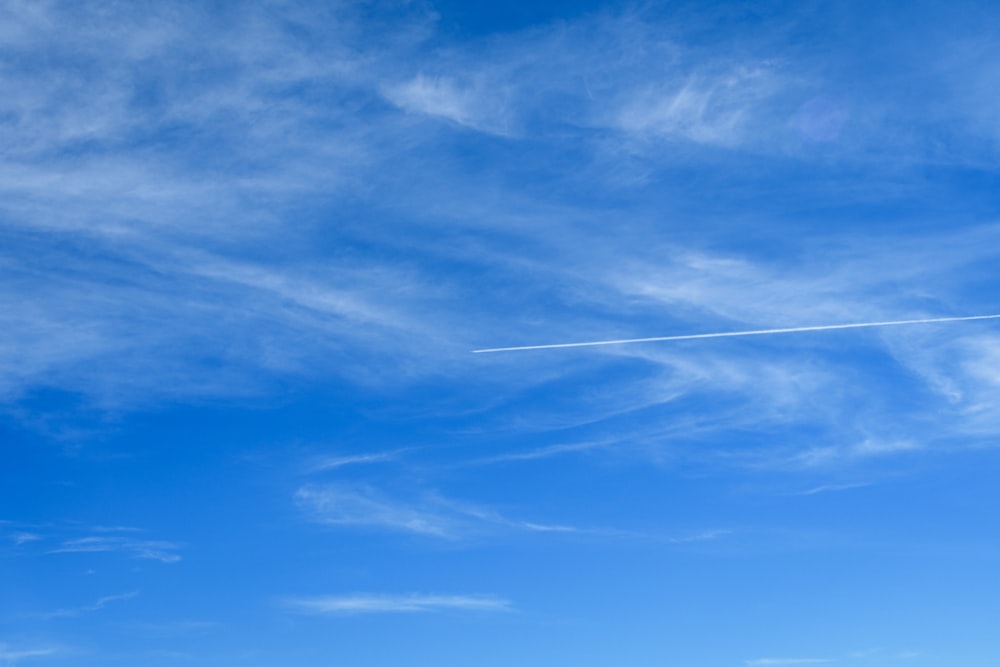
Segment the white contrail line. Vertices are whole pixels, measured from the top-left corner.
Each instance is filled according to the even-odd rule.
[[[699,339],[758,335],[859,328],[894,326],[992,319],[1000,319],[1000,314],[958,317],[949,317],[891,321],[825,325],[757,330],[654,337],[597,341],[492,348],[473,350],[472,353],[486,353],[596,346]]]

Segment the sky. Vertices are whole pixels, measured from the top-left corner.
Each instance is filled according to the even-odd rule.
[[[994,667],[1000,660],[999,523],[1000,319],[952,319],[1000,314],[1000,9],[988,2],[714,1],[472,3],[449,0],[106,2],[3,0],[0,12],[0,667],[223,665],[765,667],[798,666]],[[564,344],[645,338],[670,339],[572,348]],[[900,325],[833,328],[840,325],[941,319]],[[798,329],[745,336],[703,335]]]

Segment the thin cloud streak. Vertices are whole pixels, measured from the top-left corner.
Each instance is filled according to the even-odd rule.
[[[641,343],[745,336],[861,328],[896,326],[992,319],[1000,319],[1000,314],[957,317],[931,318],[892,321],[857,323],[769,329],[670,336],[567,343],[491,348],[473,350],[472,353],[488,353],[516,351],[584,347]]]
[[[14,665],[19,661],[28,658],[32,658],[49,656],[58,652],[53,648],[14,650],[10,649],[6,644],[0,644],[0,661],[7,665]]]
[[[882,441],[873,439],[866,439],[858,443],[848,446],[812,447],[794,455],[783,464],[795,467],[809,468],[841,464],[846,462],[922,451],[926,447],[918,442],[899,440]]]
[[[296,505],[316,521],[327,525],[360,527],[402,532],[443,539],[459,539],[500,529],[510,529],[541,533],[566,533],[589,532],[572,526],[548,524],[510,519],[495,511],[433,495],[415,499],[402,500],[385,496],[377,490],[363,485],[329,484],[303,486],[295,494]]]
[[[668,545],[683,545],[720,540],[732,535],[732,530],[711,528],[688,534],[675,535],[609,528],[595,528],[561,524],[549,524],[510,518],[494,510],[433,495],[407,500],[387,497],[375,489],[362,485],[330,484],[302,486],[295,494],[296,505],[313,520],[325,525],[379,530],[415,534],[423,537],[450,540],[462,540],[512,532],[573,536],[592,538],[641,540]]]
[[[706,530],[690,535],[681,537],[669,538],[667,541],[672,544],[685,544],[712,541],[717,540],[733,533],[729,530],[723,530],[713,529],[711,530]]]
[[[96,612],[101,610],[109,604],[113,602],[123,601],[135,598],[139,595],[139,591],[133,591],[124,594],[105,596],[98,599],[94,604],[74,609],[61,609],[51,612],[40,614],[38,616],[45,619],[75,617],[85,613]]]
[[[849,484],[829,484],[817,486],[806,490],[789,494],[796,496],[807,496],[825,493],[851,490],[871,486],[871,483],[851,483]]]
[[[509,462],[528,461],[547,458],[564,454],[587,451],[611,446],[618,443],[619,439],[609,439],[599,441],[550,445],[530,450],[499,455],[471,460],[462,463],[461,466],[473,466]]]
[[[744,661],[747,667],[774,667],[792,665],[817,664],[834,662],[834,659],[824,658],[763,658]]]
[[[454,512],[438,506],[427,507],[422,504],[413,505],[386,498],[371,488],[362,486],[340,485],[328,485],[322,486],[310,485],[300,488],[295,495],[295,500],[300,509],[312,515],[319,522],[330,525],[369,527],[445,538],[454,536],[462,517],[456,517]]]
[[[389,595],[358,594],[343,596],[328,596],[309,598],[291,598],[284,602],[286,607],[298,613],[314,615],[347,615],[381,613],[411,613],[441,611],[508,611],[512,608],[509,600],[493,596],[483,595]]]
[[[183,558],[174,552],[179,548],[177,544],[165,541],[147,540],[138,540],[116,537],[89,536],[65,541],[61,546],[47,553],[87,553],[110,552],[124,552],[135,558],[142,559],[156,560],[165,563],[174,563],[179,561]]]
[[[388,462],[396,460],[399,455],[409,450],[407,448],[387,451],[377,452],[369,454],[365,454],[338,456],[328,456],[318,458],[310,464],[308,471],[313,473],[336,469],[346,466],[370,464]]]

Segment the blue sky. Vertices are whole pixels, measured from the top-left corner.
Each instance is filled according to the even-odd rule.
[[[0,15],[0,665],[414,665],[942,666],[997,665],[1000,432],[1000,319],[481,354],[484,348],[999,314],[1000,11],[987,2],[510,2],[8,2]]]

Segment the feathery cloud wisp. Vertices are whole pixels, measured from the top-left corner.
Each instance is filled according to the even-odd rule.
[[[36,658],[48,656],[55,654],[59,651],[54,648],[26,649],[11,649],[7,644],[0,643],[0,661],[4,661],[7,665],[14,665],[18,662],[30,658]]]
[[[744,661],[747,667],[778,667],[796,665],[818,664],[834,662],[834,659],[824,658],[762,658]]]
[[[139,595],[139,591],[133,591],[126,593],[101,597],[97,601],[90,605],[72,609],[61,609],[51,612],[37,614],[37,616],[44,618],[56,618],[75,617],[85,613],[95,612],[99,611],[111,603],[121,601],[132,599]]]
[[[49,553],[80,553],[121,552],[129,555],[133,558],[155,560],[165,563],[174,563],[179,561],[183,558],[175,552],[181,547],[173,542],[153,540],[143,540],[112,536],[89,536],[64,541],[60,546],[49,551]]]
[[[407,111],[446,119],[474,129],[494,134],[503,135],[507,133],[505,117],[506,113],[503,92],[484,82],[474,81],[466,85],[460,85],[454,80],[444,77],[429,77],[421,74],[407,82],[384,88],[382,93],[390,102]]]
[[[399,449],[395,450],[385,451],[363,454],[336,456],[327,456],[317,457],[307,464],[308,472],[319,472],[336,469],[347,466],[381,463],[393,461],[407,449]]]
[[[293,611],[304,614],[339,615],[382,613],[409,613],[453,610],[458,611],[507,611],[512,608],[509,600],[493,596],[475,595],[390,595],[354,594],[356,595],[291,598],[284,601],[285,606]]]
[[[457,539],[504,529],[544,533],[568,533],[581,531],[571,526],[546,524],[510,519],[495,511],[448,499],[435,494],[408,501],[390,498],[370,486],[346,484],[315,484],[301,487],[295,494],[295,501],[300,508],[318,522],[330,525],[365,527],[404,532],[438,538]]]
[[[332,525],[373,527],[439,537],[452,537],[457,533],[459,517],[443,508],[416,506],[388,499],[369,487],[353,485],[310,485],[300,488],[295,495],[296,504],[319,522]]]

